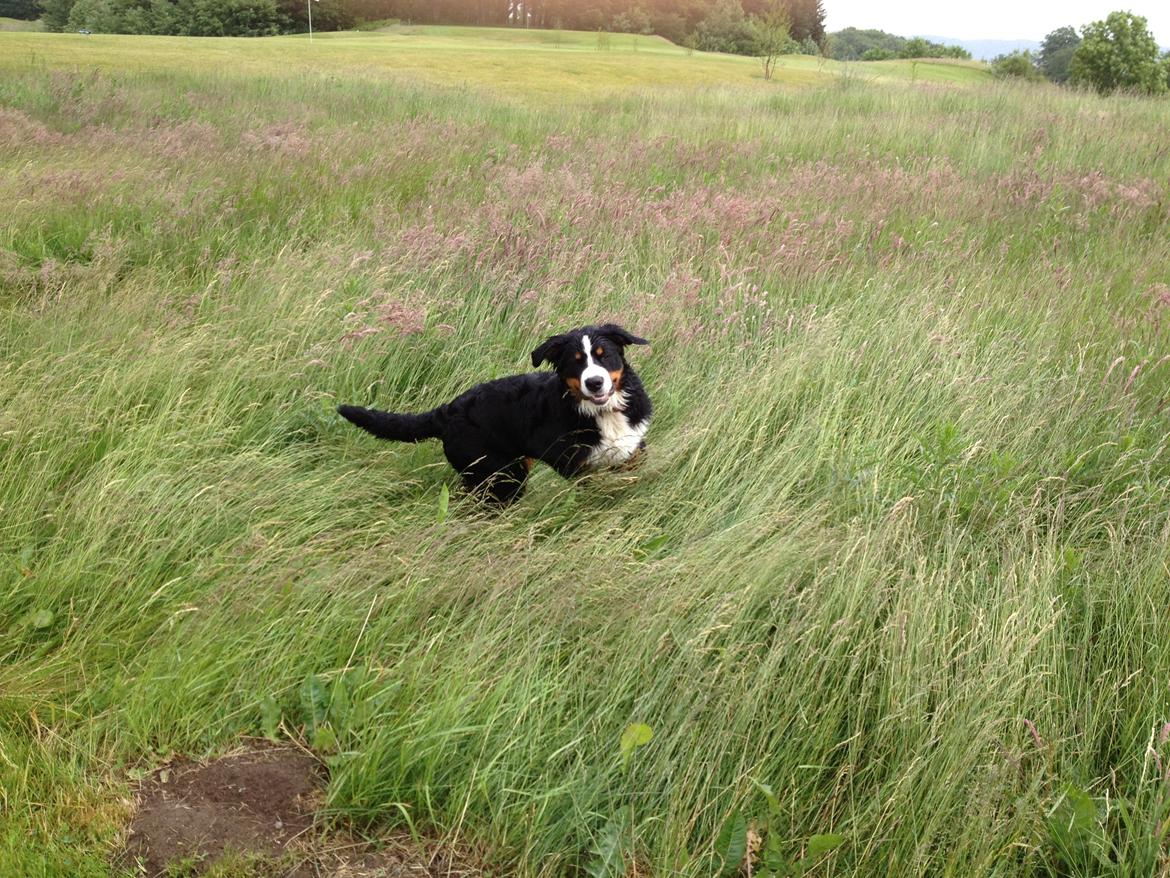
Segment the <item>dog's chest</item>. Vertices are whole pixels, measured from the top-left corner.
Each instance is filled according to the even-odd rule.
[[[587,468],[596,468],[619,465],[630,459],[640,448],[649,424],[648,418],[632,426],[623,411],[607,411],[598,414],[595,418],[600,437],[598,443],[592,448],[586,464]]]

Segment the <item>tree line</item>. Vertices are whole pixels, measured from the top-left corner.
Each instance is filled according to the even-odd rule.
[[[1000,56],[992,60],[992,69],[1000,77],[1051,81],[1055,83],[1093,88],[1103,95],[1120,91],[1156,95],[1170,91],[1170,52],[1161,53],[1144,17],[1121,11],[1109,13],[1105,19],[1085,25],[1079,33],[1073,26],[1060,27],[1046,35],[1037,53],[1019,51]]]
[[[908,38],[873,29],[859,29],[850,27],[831,34],[828,42],[829,54],[834,60],[849,61],[877,61],[894,59],[937,58],[948,58],[971,59],[971,53],[960,46],[949,46],[933,42],[921,37]]]
[[[375,21],[398,21],[408,23],[554,28],[657,34],[676,43],[707,51],[760,54],[758,23],[783,21],[790,43],[785,44],[786,51],[820,51],[826,43],[824,0],[312,0],[313,27],[319,30],[340,30]],[[43,17],[47,29],[56,31],[84,29],[99,32],[186,35],[233,35],[248,36],[303,32],[309,27],[306,0],[0,0],[0,15],[29,19]]]

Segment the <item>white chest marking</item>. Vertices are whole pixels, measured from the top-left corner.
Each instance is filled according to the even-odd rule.
[[[649,425],[649,419],[644,420],[635,425],[631,425],[624,412],[617,410],[600,411],[595,417],[600,434],[600,441],[591,451],[585,466],[591,469],[621,464],[630,459],[638,450]]]

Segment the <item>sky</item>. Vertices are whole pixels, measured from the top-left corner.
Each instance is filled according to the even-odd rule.
[[[882,4],[871,0],[824,0],[827,30],[834,31],[845,27],[874,28],[901,35],[929,35],[968,39],[1013,39],[1042,40],[1045,35],[1060,26],[1071,25],[1077,28],[1092,21],[1104,19],[1112,10],[1125,10],[1147,18],[1149,28],[1160,45],[1170,45],[1170,2],[1166,0],[1049,0],[983,0],[973,3],[950,0],[896,0]]]

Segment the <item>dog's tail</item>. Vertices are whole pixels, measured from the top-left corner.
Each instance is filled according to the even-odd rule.
[[[441,437],[443,421],[441,408],[418,414],[402,414],[382,411],[347,405],[340,405],[337,410],[340,415],[355,425],[377,437],[393,441],[412,442]]]

